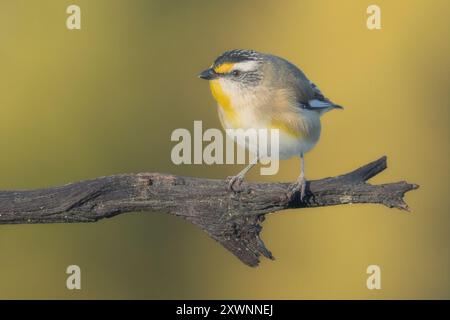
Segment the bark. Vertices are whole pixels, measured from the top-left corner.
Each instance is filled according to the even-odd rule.
[[[289,198],[287,194],[289,183],[264,183],[244,182],[242,190],[236,193],[228,192],[226,180],[207,179],[155,173],[121,174],[72,183],[62,186],[43,189],[11,191],[0,191],[0,224],[54,223],[92,222],[127,212],[147,211],[152,212],[163,212],[182,217],[197,225],[249,266],[258,266],[260,254],[273,260],[272,255],[260,239],[261,224],[266,214],[293,208],[315,207],[357,203],[378,203],[393,208],[408,210],[407,204],[402,199],[406,192],[418,188],[418,185],[400,182],[377,185],[368,184],[367,180],[386,169],[386,156],[344,175],[307,182],[306,195],[302,202],[298,197]]]

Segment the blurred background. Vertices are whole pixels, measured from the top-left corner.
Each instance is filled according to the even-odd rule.
[[[192,128],[194,120],[203,120],[204,129],[221,127],[207,83],[195,77],[223,51],[235,48],[249,48],[280,55],[297,64],[334,101],[346,107],[343,112],[331,112],[324,117],[321,142],[306,157],[308,179],[315,179],[340,174],[387,154],[389,169],[372,180],[377,183],[407,180],[422,186],[405,197],[412,210],[411,214],[377,205],[359,205],[293,210],[267,217],[261,238],[278,259],[274,262],[263,259],[259,268],[249,268],[195,226],[179,218],[160,213],[127,214],[90,224],[0,225],[0,298],[225,299],[303,299],[450,298],[449,132],[450,4],[447,0],[361,1],[218,1],[108,0],[40,1],[2,0],[0,6],[0,190],[48,187],[110,174],[151,171],[221,179],[240,170],[242,166],[172,165],[170,133],[177,128]],[[299,173],[299,159],[283,160],[278,176],[259,176],[259,169],[251,172],[249,180],[293,181]],[[82,290],[67,291],[65,269],[72,263],[81,266]],[[71,3],[81,6],[82,30],[66,29],[66,9]],[[366,8],[372,4],[380,5],[382,30],[369,31],[366,26]],[[381,290],[366,289],[366,267],[372,264],[381,266]]]

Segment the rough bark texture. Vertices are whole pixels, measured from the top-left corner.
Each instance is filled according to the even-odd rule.
[[[391,207],[409,210],[402,198],[406,192],[419,187],[417,185],[400,182],[378,185],[369,185],[366,181],[386,168],[386,156],[345,175],[307,182],[305,199],[287,198],[288,183],[256,183],[244,182],[242,190],[236,193],[227,192],[227,180],[204,179],[156,173],[121,174],[44,189],[16,191],[0,191],[0,224],[48,223],[93,222],[127,212],[146,211],[153,211],[170,213],[184,218],[199,226],[211,236],[234,254],[243,262],[250,266],[258,266],[260,254],[272,259],[272,255],[260,239],[261,224],[265,215],[277,211],[293,208],[314,207],[356,203],[378,203]]]

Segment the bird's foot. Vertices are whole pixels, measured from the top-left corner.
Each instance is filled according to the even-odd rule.
[[[241,191],[241,186],[244,179],[244,177],[243,176],[238,174],[239,175],[233,176],[231,176],[227,177],[228,183],[228,190],[231,192],[237,192]]]
[[[300,199],[302,202],[305,196],[306,186],[306,181],[304,177],[300,177],[296,182],[291,185],[287,194],[288,199],[293,199],[294,196],[299,192],[300,192]]]

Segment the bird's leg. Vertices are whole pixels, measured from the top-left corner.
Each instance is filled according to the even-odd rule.
[[[250,163],[249,165],[248,165],[241,171],[236,175],[229,178],[228,190],[233,192],[237,190],[234,189],[234,185],[237,184],[238,188],[242,183],[243,181],[245,176],[250,169],[257,164],[258,160],[259,160],[258,157],[255,157]]]
[[[300,156],[301,162],[301,171],[299,176],[297,180],[291,187],[288,193],[288,197],[291,198],[298,192],[300,191],[300,200],[303,201],[305,194],[306,185],[305,172],[305,168],[304,157],[303,152]]]

